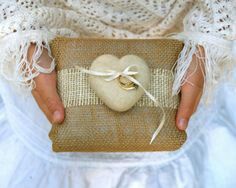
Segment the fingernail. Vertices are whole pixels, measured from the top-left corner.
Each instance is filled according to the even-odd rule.
[[[178,128],[181,130],[185,130],[187,127],[187,120],[183,118],[180,118],[178,121]]]
[[[56,123],[60,123],[61,119],[61,113],[59,111],[55,111],[53,114],[53,122]]]

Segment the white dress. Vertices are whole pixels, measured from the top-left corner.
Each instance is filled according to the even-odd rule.
[[[222,1],[218,0],[211,1],[171,0],[167,1],[133,0],[114,1],[100,0],[89,1],[83,0],[60,0],[56,1],[38,0],[32,1],[28,0],[0,1],[1,14],[0,19],[0,76],[0,188],[114,188],[206,188],[236,188],[236,114],[235,110],[236,102],[236,75],[233,56],[235,35],[235,0]],[[48,43],[57,35],[73,37],[146,38],[160,37],[175,32],[175,37],[184,41],[185,45],[177,63],[176,76],[173,92],[177,93],[181,85],[192,56],[196,51],[197,45],[202,45],[205,50],[206,76],[205,80],[204,97],[212,99],[208,105],[204,102],[200,104],[198,109],[191,119],[187,130],[188,138],[182,148],[174,152],[118,153],[54,153],[51,149],[51,142],[48,136],[51,126],[47,119],[38,107],[30,92],[34,85],[33,78],[45,70],[37,69],[37,59],[40,55],[41,51],[40,47],[49,48]],[[36,72],[32,72],[32,67],[27,66],[26,53],[30,42],[35,42],[38,47],[33,59]]]

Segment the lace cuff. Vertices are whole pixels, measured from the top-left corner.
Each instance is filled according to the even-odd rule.
[[[177,94],[180,92],[181,86],[185,83],[188,69],[192,61],[193,54],[194,55],[203,60],[205,66],[204,69],[205,74],[204,82],[205,80],[204,87],[204,92],[207,88],[208,93],[212,93],[210,92],[219,81],[227,76],[227,80],[230,77],[232,70],[235,65],[234,53],[234,49],[235,41],[228,40],[211,35],[197,32],[184,32],[176,35],[173,37],[184,42],[184,47],[176,63],[175,74],[175,79],[173,87],[173,94]],[[203,47],[204,51],[204,57],[199,57],[198,48],[199,46]]]
[[[53,71],[55,67],[54,59],[51,63],[47,69],[39,65],[39,59],[43,51],[43,49],[47,49],[50,57],[52,57],[50,52],[49,41],[55,37],[47,31],[40,30],[40,31],[34,30],[36,31],[28,31],[11,33],[7,35],[0,39],[0,51],[1,49],[0,58],[0,74],[6,79],[10,81],[17,86],[22,86],[26,89],[31,90],[35,87],[35,83],[33,79],[41,73],[49,73]],[[30,63],[27,56],[29,47],[33,42],[35,45],[35,50],[33,54]]]

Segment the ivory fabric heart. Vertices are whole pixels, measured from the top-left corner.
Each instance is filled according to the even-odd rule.
[[[110,108],[116,111],[122,112],[126,111],[132,107],[142,96],[144,94],[144,90],[126,78],[122,76],[119,77],[110,81],[106,81],[104,77],[89,75],[89,82],[91,87],[95,92],[100,99]],[[98,57],[94,60],[90,68],[90,70],[98,72],[105,72],[108,70],[112,70],[120,72],[124,71],[128,66],[135,65],[129,70],[139,72],[131,77],[135,78],[146,90],[150,82],[150,77],[151,77],[149,68],[145,61],[139,57],[135,55],[128,55],[124,56],[120,59],[113,55],[106,54]]]

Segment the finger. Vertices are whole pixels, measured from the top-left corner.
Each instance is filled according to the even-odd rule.
[[[47,117],[49,120],[50,116],[50,113],[46,105],[40,96],[40,95],[37,91],[33,91],[32,93],[34,97],[34,98],[36,101],[39,107],[44,113]]]
[[[37,77],[35,79],[36,87],[32,92],[39,106],[46,115],[50,122],[54,124],[59,124],[63,122],[64,118],[64,108],[56,89],[56,74],[54,70],[52,73],[48,74],[41,74]]]
[[[185,130],[187,127],[188,122],[191,116],[195,111],[199,102],[201,96],[202,90],[201,88],[195,87],[187,83],[182,87],[181,92],[181,99],[177,114],[177,119],[176,117],[177,123],[176,121],[177,127],[181,130]]]
[[[201,97],[202,93],[202,89],[204,81],[204,71],[202,67],[202,61],[197,58],[194,54],[192,62],[189,68],[185,83],[182,87],[181,90],[181,97],[180,104],[178,110],[176,119],[176,123],[177,127],[181,130],[185,130],[187,127],[188,122],[192,114],[195,112]]]

